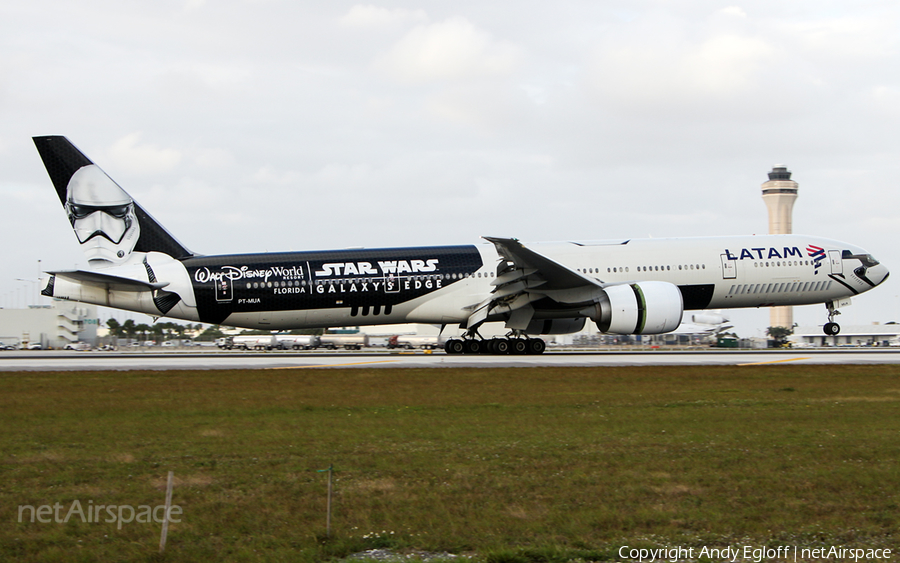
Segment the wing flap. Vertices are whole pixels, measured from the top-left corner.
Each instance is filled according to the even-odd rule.
[[[539,270],[533,269],[518,269],[501,274],[491,282],[491,285],[498,286],[508,284],[535,273]]]

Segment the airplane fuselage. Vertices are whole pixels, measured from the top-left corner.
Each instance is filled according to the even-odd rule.
[[[134,278],[137,273],[169,283],[162,291],[177,293],[182,299],[165,315],[192,321],[252,328],[283,329],[403,323],[459,324],[467,320],[474,306],[493,290],[493,284],[504,261],[492,244],[475,245],[202,256],[178,260],[153,252],[140,264],[122,265],[104,271]],[[841,242],[803,235],[777,235],[769,236],[651,239],[573,243],[531,243],[527,247],[599,283],[612,284],[651,280],[671,283],[680,289],[685,310],[813,304],[840,300],[864,292],[882,279],[882,274],[856,275],[864,251]],[[56,281],[56,295],[160,316],[158,295],[99,287],[68,297],[64,281]],[[542,309],[537,301],[535,319],[570,316],[570,311],[559,313],[559,308]]]

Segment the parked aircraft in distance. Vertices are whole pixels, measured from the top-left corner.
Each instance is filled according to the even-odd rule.
[[[711,335],[716,335],[734,327],[729,323],[730,318],[718,311],[704,311],[683,318],[682,322],[676,330],[671,332],[680,334]]]
[[[89,264],[89,269],[53,271],[42,285],[42,295],[191,321],[270,330],[401,323],[458,324],[465,333],[446,342],[447,353],[543,353],[546,343],[535,335],[578,332],[589,319],[605,334],[658,334],[676,330],[686,310],[826,304],[827,314],[826,335],[840,332],[834,317],[849,298],[879,286],[889,275],[888,269],[860,247],[824,238],[802,235],[738,236],[525,244],[514,238],[484,237],[490,244],[241,254],[205,256],[190,251],[161,226],[135,200],[63,136],[34,137],[34,141]],[[509,331],[508,338],[483,339],[477,331],[484,322],[503,321]]]

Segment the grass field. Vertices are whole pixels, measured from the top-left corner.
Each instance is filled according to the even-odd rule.
[[[900,484],[900,366],[808,366],[479,369],[354,369],[233,371],[0,373],[0,560],[41,561],[322,561],[377,547],[469,554],[492,562],[614,559],[620,546],[718,546],[754,544],[896,547]],[[79,505],[162,505],[167,471],[175,472],[174,504],[182,508],[181,522],[170,524],[166,557],[158,557],[159,523],[82,522],[76,513],[67,523],[19,521],[19,506]],[[325,536],[326,474],[317,470],[335,465],[332,536]]]

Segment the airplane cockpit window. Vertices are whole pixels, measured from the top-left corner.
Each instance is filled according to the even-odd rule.
[[[849,250],[844,250],[842,253],[842,259],[859,259],[864,267],[873,267],[878,265],[880,263],[870,254],[860,254],[856,255],[852,254]]]

